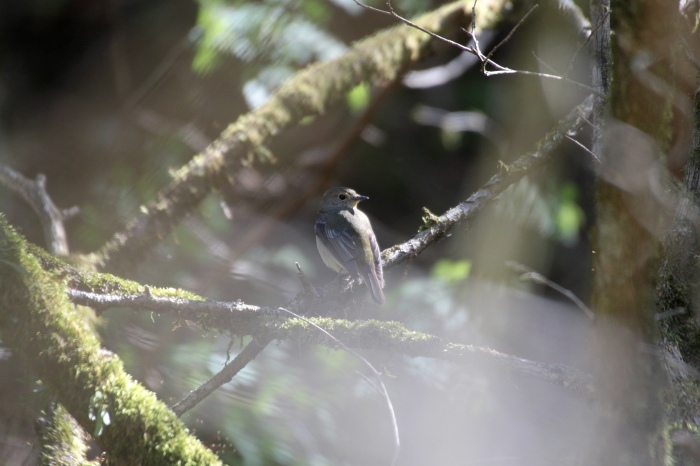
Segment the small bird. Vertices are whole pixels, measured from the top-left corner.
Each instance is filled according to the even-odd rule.
[[[385,298],[382,289],[384,285],[383,274],[379,247],[368,217],[357,208],[358,203],[369,198],[359,194],[350,188],[342,187],[336,187],[328,190],[322,197],[315,225],[316,244],[325,265],[338,273],[347,273],[353,278],[365,283],[369,289],[373,299],[378,304],[384,304]]]

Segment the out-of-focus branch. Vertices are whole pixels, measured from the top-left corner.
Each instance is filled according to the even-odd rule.
[[[75,312],[65,293],[65,284],[62,279],[44,270],[25,240],[8,225],[4,217],[0,215],[0,331],[3,341],[47,386],[56,398],[87,432],[93,432],[94,439],[105,452],[108,464],[221,464],[218,458],[191,434],[174,414],[150,392],[131,378],[125,371],[118,357],[102,349],[96,336],[86,325],[81,316]]]
[[[510,260],[506,262],[506,266],[512,270],[521,274],[521,279],[525,280],[529,279],[536,283],[544,285],[556,291],[566,297],[578,307],[591,321],[595,321],[595,313],[579,298],[573,292],[550,280],[541,274],[530,268],[518,262]]]
[[[37,215],[42,226],[47,248],[51,253],[59,255],[67,255],[69,251],[68,243],[64,225],[65,220],[79,213],[79,209],[75,206],[65,210],[59,209],[53,202],[46,190],[46,177],[42,174],[37,175],[35,180],[27,178],[7,165],[0,164],[0,183],[20,195],[31,207]]]
[[[453,227],[469,220],[509,186],[550,159],[554,150],[566,137],[577,133],[584,125],[592,110],[593,97],[589,96],[585,100],[558,123],[556,127],[541,140],[534,151],[522,156],[495,175],[481,188],[460,204],[450,209],[442,215],[438,217],[425,229],[406,242],[389,248],[382,253],[384,268],[390,268],[420,254],[427,247],[434,242],[444,238]]]
[[[174,413],[179,417],[200,402],[223,384],[228,383],[241,370],[259,354],[273,339],[266,336],[258,338],[254,337],[252,341],[229,363],[220,371],[204,383],[191,392],[183,399],[171,407]]]
[[[297,74],[273,94],[266,104],[242,116],[223,131],[219,137],[202,152],[175,173],[172,183],[158,194],[157,198],[142,208],[140,213],[90,259],[96,264],[115,270],[124,270],[143,258],[145,252],[170,233],[172,229],[214,189],[231,180],[231,171],[239,164],[273,159],[267,147],[275,136],[307,116],[320,114],[333,102],[338,100],[359,83],[382,84],[395,80],[407,66],[431,54],[430,37],[414,29],[397,26],[386,30],[358,42],[338,59],[310,66]],[[417,19],[415,23],[444,35],[454,34],[467,19],[463,2],[454,2]],[[509,2],[502,0],[491,0],[480,3],[480,8],[501,11]],[[499,15],[491,14],[492,22],[500,21]]]

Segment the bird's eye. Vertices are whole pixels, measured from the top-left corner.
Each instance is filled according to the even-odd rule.
[[[341,200],[345,200],[347,197],[345,194],[341,194],[337,197]]]

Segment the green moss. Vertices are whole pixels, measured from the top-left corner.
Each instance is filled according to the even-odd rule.
[[[187,300],[202,301],[207,299],[192,292],[176,288],[147,287],[135,281],[124,279],[108,273],[95,272],[90,266],[86,266],[84,262],[78,262],[78,266],[63,258],[57,258],[36,245],[26,243],[27,252],[38,259],[43,269],[49,272],[57,279],[65,279],[68,285],[76,289],[100,293],[124,295],[141,295],[147,292],[156,297],[179,298]]]
[[[97,339],[66,297],[63,274],[49,274],[42,269],[40,261],[29,252],[33,249],[0,216],[0,330],[4,340],[43,381],[60,402],[85,430],[94,433],[99,421],[104,425],[95,440],[107,453],[107,464],[169,465],[174,464],[220,464],[218,458],[194,438],[172,412],[151,393],[134,381],[124,372],[121,362],[116,356],[101,349]]]
[[[409,330],[400,322],[371,320],[363,321],[352,321],[337,319],[316,317],[305,320],[299,319],[290,319],[274,325],[273,333],[276,338],[314,344],[322,344],[333,347],[338,345],[336,341],[314,327],[310,322],[322,328],[349,347],[360,347],[364,349],[376,349],[401,352],[407,354],[424,354],[439,347],[441,340],[435,336]]]
[[[58,405],[47,416],[41,432],[41,443],[40,464],[44,465],[87,466],[98,466],[97,462],[86,461],[87,440],[84,432],[62,406]]]

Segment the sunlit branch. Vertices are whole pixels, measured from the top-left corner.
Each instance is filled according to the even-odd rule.
[[[504,354],[485,347],[446,343],[436,336],[408,330],[403,324],[396,322],[383,322],[371,320],[357,321],[318,317],[305,319],[282,319],[269,316],[273,312],[280,314],[280,309],[261,308],[236,302],[215,304],[179,298],[170,310],[163,300],[146,299],[141,302],[148,304],[158,301],[157,309],[134,305],[141,300],[127,299],[120,301],[116,298],[107,300],[116,305],[141,309],[150,309],[160,313],[191,320],[206,328],[215,328],[228,331],[235,335],[252,334],[264,339],[269,336],[282,340],[313,342],[334,346],[335,342],[314,336],[315,330],[305,323],[307,319],[331,333],[349,347],[393,351],[413,356],[423,356],[463,363],[492,360],[501,366],[588,394],[591,390],[587,376],[568,366],[531,361]],[[78,292],[71,290],[68,296],[92,307],[95,294]],[[236,313],[229,310],[244,307],[248,310],[244,313]],[[255,315],[271,317],[265,320],[252,319]],[[230,368],[227,373],[232,377],[234,368]],[[294,305],[303,304],[302,300]],[[208,312],[202,311],[209,306]]]
[[[7,165],[0,164],[0,183],[18,194],[27,202],[37,215],[42,226],[46,243],[50,252],[59,255],[67,255],[69,251],[67,238],[64,225],[64,221],[80,213],[78,207],[73,207],[63,210],[58,208],[53,202],[46,189],[46,177],[42,174],[37,175],[36,180],[28,179]]]
[[[589,96],[578,106],[559,122],[557,126],[539,141],[535,150],[518,158],[503,171],[495,175],[482,187],[474,193],[466,200],[439,216],[430,227],[422,231],[406,242],[389,248],[382,253],[384,267],[388,269],[406,260],[419,254],[432,243],[441,239],[455,226],[466,222],[472,218],[509,186],[550,159],[555,148],[569,135],[575,134],[583,127],[592,111],[593,97]]]

